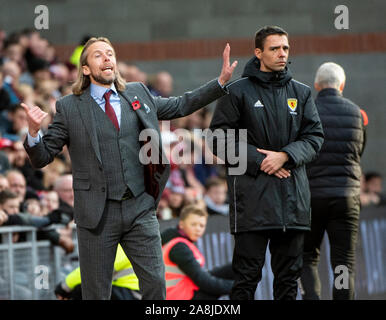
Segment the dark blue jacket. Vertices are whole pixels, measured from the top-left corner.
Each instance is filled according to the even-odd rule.
[[[344,98],[338,90],[331,88],[327,88],[320,91],[315,101],[322,124],[325,136],[324,143],[317,159],[307,166],[307,173],[309,180],[312,198],[327,198],[359,196],[360,190],[360,178],[361,174],[360,159],[364,146],[364,125],[362,115],[358,106],[348,99]]]

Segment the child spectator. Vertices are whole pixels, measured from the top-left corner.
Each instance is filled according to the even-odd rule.
[[[203,255],[194,244],[198,239],[202,237],[205,231],[208,215],[206,211],[193,205],[190,205],[183,208],[181,212],[177,228],[171,228],[164,231],[161,235],[163,256],[166,269],[166,285],[167,289],[166,300],[195,300],[218,299],[219,297],[230,293],[233,282],[233,274],[230,265],[217,268],[212,271],[208,272],[204,269],[205,260]]]

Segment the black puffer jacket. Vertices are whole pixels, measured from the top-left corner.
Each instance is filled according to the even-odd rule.
[[[323,132],[321,123],[308,86],[292,79],[291,73],[287,68],[280,72],[260,72],[260,61],[256,58],[252,58],[247,64],[244,70],[243,77],[227,86],[229,94],[219,99],[211,124],[210,129],[247,129],[246,175],[227,175],[230,204],[230,224],[232,233],[247,231],[270,229],[295,229],[310,230],[310,194],[308,180],[306,174],[305,164],[315,159],[323,142]],[[284,166],[292,171],[291,177],[282,180],[272,175],[268,175],[260,170],[260,165],[265,156],[257,151],[256,148],[286,152],[290,159]],[[218,155],[217,147],[221,139],[217,139],[214,145],[214,153]]]
[[[344,98],[338,90],[332,88],[328,88],[320,91],[315,101],[323,127],[325,135],[325,140],[318,158],[307,166],[307,174],[309,178],[311,193],[312,198],[327,198],[359,196],[360,190],[360,179],[361,175],[360,158],[364,148],[364,125],[362,116],[359,107],[348,99]]]

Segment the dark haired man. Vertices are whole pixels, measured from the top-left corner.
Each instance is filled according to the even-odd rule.
[[[235,246],[233,258],[233,270],[237,276],[232,290],[231,299],[253,299],[257,284],[261,280],[266,248],[268,243],[272,258],[271,263],[274,276],[273,295],[275,299],[295,299],[297,294],[297,281],[301,273],[304,230],[310,230],[310,193],[304,165],[313,160],[319,151],[323,142],[323,133],[321,123],[308,86],[292,79],[291,73],[287,66],[289,51],[288,35],[282,28],[267,26],[257,32],[255,38],[255,55],[247,64],[241,78],[228,85],[229,95],[223,97],[218,101],[211,125],[211,129],[247,129],[247,141],[236,140],[236,146],[246,146],[246,173],[238,176],[228,173],[227,178],[230,203],[230,217],[231,231],[235,237]],[[215,144],[214,153],[219,153]],[[230,136],[224,135],[229,142]],[[232,163],[225,158],[226,164]],[[217,146],[224,145],[217,141]]]

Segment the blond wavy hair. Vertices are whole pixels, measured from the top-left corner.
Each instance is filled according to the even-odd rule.
[[[78,74],[77,78],[72,87],[72,92],[76,95],[81,95],[90,85],[91,81],[89,75],[84,75],[82,67],[88,65],[87,61],[88,55],[87,49],[95,42],[104,42],[108,44],[112,48],[115,56],[115,51],[111,43],[107,38],[103,37],[93,37],[88,40],[83,49],[81,53],[79,66],[78,67]],[[119,91],[124,91],[126,83],[118,71],[116,71],[116,78],[114,81],[115,88]]]

